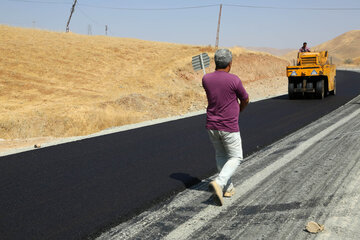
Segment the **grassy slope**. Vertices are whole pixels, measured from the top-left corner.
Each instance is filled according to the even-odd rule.
[[[69,33],[60,33],[11,27],[0,25],[0,112],[0,137],[5,139],[50,136],[60,137],[89,134],[113,126],[117,126],[157,118],[186,113],[190,110],[204,109],[206,101],[201,84],[201,72],[194,73],[191,68],[191,57],[205,51],[213,56],[214,49],[195,46],[100,36],[88,36]],[[287,62],[269,55],[251,52],[240,49],[234,49],[234,67],[232,72],[239,75],[245,82],[282,75]]]
[[[343,62],[346,59],[352,59],[358,57],[360,57],[360,30],[353,30],[348,32],[347,32],[331,40],[319,45],[315,47],[315,49],[328,50],[328,51],[333,53],[335,58],[338,59]]]

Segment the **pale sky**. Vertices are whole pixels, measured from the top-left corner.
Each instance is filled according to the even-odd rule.
[[[113,36],[134,38],[157,41],[201,45],[215,45],[219,8],[219,4],[223,3],[220,33],[220,46],[246,46],[284,48],[299,48],[305,40],[310,47],[322,43],[350,30],[360,30],[360,0],[304,0],[300,1],[288,0],[245,0],[239,1],[195,0],[79,0],[70,24],[70,31],[81,34],[88,34],[90,24],[92,35],[105,35],[105,25],[109,26],[108,35]],[[57,31],[65,31],[66,23],[69,16],[73,0],[0,0],[0,24]],[[177,9],[171,8],[194,7],[196,6],[208,6],[199,8]],[[229,6],[231,5],[246,5],[251,7]],[[252,6],[270,7],[272,8],[256,8]],[[162,10],[153,10],[158,7]],[[321,10],[317,8],[328,8]]]

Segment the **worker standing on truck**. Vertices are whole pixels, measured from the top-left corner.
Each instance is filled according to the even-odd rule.
[[[304,42],[303,45],[299,50],[299,52],[310,52],[310,50],[307,46],[307,42]]]
[[[214,72],[205,75],[201,81],[206,92],[208,102],[206,127],[211,141],[215,149],[216,157],[216,163],[219,173],[215,180],[209,184],[209,189],[214,193],[214,199],[218,205],[223,205],[223,197],[231,197],[235,192],[234,187],[231,181],[231,177],[243,159],[242,143],[240,133],[238,121],[240,112],[244,110],[249,101],[248,94],[243,86],[239,77],[233,74],[229,73],[232,65],[232,53],[227,49],[220,49],[216,51],[214,58],[216,67]]]

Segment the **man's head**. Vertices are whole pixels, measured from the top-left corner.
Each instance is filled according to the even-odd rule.
[[[216,67],[216,70],[223,69],[225,69],[229,67],[229,71],[228,69],[229,72],[231,67],[232,61],[232,54],[230,50],[226,49],[218,49],[215,54],[214,58]]]
[[[307,42],[304,42],[303,44],[303,48],[306,48],[307,44]]]

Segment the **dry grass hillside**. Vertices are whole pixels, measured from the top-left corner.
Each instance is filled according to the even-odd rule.
[[[356,65],[360,65],[360,57],[356,58],[354,58],[353,63]]]
[[[350,64],[355,64],[359,62],[358,60],[355,60],[360,58],[360,30],[352,30],[341,35],[333,39],[316,46],[309,46],[312,51],[328,50],[330,55],[333,59],[334,63],[339,65]],[[297,51],[293,51],[283,56],[290,60],[296,58]]]
[[[192,111],[205,109],[206,99],[201,84],[202,72],[192,72],[191,57],[205,51],[212,57],[215,49],[207,47],[145,41],[135,39],[80,35],[71,33],[61,33],[12,27],[0,25],[0,139],[23,139],[37,137],[62,137],[88,134],[111,127],[158,118],[183,114]],[[266,54],[253,52],[239,48],[234,48],[233,72],[241,77],[253,98],[284,92],[286,88],[285,67],[288,61]],[[213,64],[207,70],[208,72],[215,68]]]
[[[287,48],[283,49],[274,48],[266,47],[246,47],[246,49],[253,50],[253,51],[266,52],[276,56],[282,56],[290,52],[294,51],[294,49]]]

